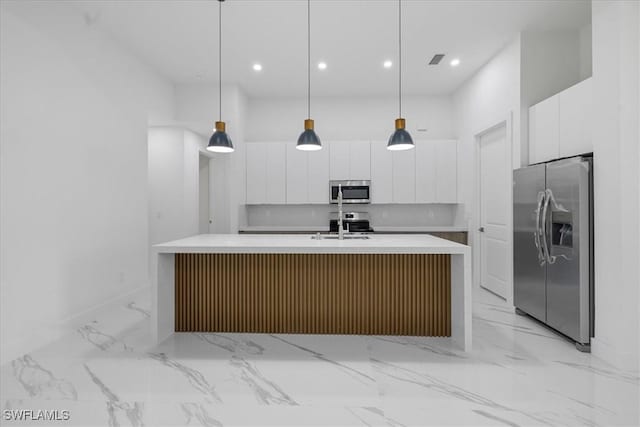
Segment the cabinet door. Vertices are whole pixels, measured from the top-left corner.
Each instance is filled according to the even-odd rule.
[[[349,151],[350,143],[346,141],[335,141],[329,143],[330,169],[330,180],[345,180],[349,179]]]
[[[436,149],[437,141],[426,141],[416,141],[415,155],[416,179],[415,189],[416,195],[416,202],[421,203],[432,203],[436,202],[437,169],[437,160]]]
[[[268,147],[266,151],[266,203],[271,204],[282,204],[286,202],[286,143],[270,143],[265,145]]]
[[[308,203],[326,204],[329,203],[329,162],[330,152],[325,146],[322,150],[307,152],[307,159],[308,185]]]
[[[436,142],[436,201],[440,203],[457,203],[457,141],[453,140],[445,140]]]
[[[370,167],[371,163],[370,144],[368,141],[353,141],[349,143],[349,179],[354,180],[371,180],[371,171]]]
[[[266,202],[267,187],[266,186],[266,162],[267,146],[270,144],[264,143],[250,143],[246,145],[246,204],[261,204]]]
[[[296,149],[296,143],[288,143],[286,150],[286,204],[306,203],[308,198],[307,193],[308,182],[307,163],[307,152]]]
[[[556,95],[537,104],[530,108],[529,119],[529,139],[530,163],[536,163],[559,158],[559,96]]]
[[[393,203],[393,167],[392,152],[386,149],[386,142],[371,142],[371,193],[372,203]]]
[[[591,137],[592,127],[591,126],[593,118],[592,112],[593,104],[591,79],[587,79],[567,89],[559,94],[559,157],[565,157],[592,152],[593,148],[592,135]]]
[[[415,171],[415,149],[392,152],[393,168],[393,201],[396,203],[415,203],[416,198],[415,187],[416,174]]]

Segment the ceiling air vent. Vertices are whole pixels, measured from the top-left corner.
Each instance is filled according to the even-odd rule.
[[[446,55],[442,54],[435,54],[431,60],[430,59],[429,65],[438,65],[444,57]]]

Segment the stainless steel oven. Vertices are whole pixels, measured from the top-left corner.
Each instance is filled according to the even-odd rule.
[[[329,182],[330,203],[337,204],[338,202],[338,192],[339,186],[341,186],[342,192],[343,203],[360,204],[366,204],[370,203],[370,199],[371,193],[370,189],[371,185],[371,181],[367,180],[334,180]]]

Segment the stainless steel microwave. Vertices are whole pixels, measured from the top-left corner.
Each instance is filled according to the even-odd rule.
[[[339,186],[341,186],[342,192],[343,203],[360,204],[365,204],[370,203],[371,191],[371,180],[333,180],[329,182],[330,203],[334,204],[338,203],[338,192]]]

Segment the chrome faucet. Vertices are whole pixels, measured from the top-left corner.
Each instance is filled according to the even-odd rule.
[[[339,240],[343,240],[344,239],[343,216],[343,203],[342,184],[338,185],[338,236]]]

